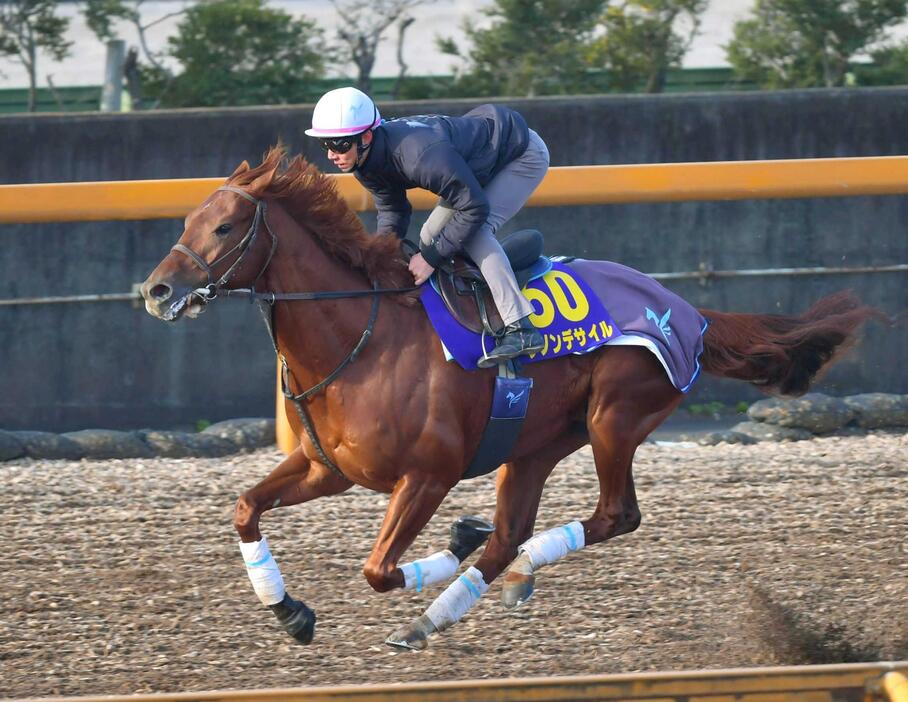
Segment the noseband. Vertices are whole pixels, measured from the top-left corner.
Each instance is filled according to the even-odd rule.
[[[253,203],[256,207],[251,225],[242,239],[228,251],[209,264],[197,253],[183,244],[175,244],[170,250],[184,254],[206,273],[208,282],[206,286],[195,289],[192,294],[207,302],[216,298],[219,292],[233,277],[239,269],[243,261],[252,248],[257,236],[259,225],[263,222],[272,242],[270,254],[253,282],[250,290],[254,292],[256,284],[269,266],[277,247],[277,239],[267,222],[265,201],[254,197],[238,187],[225,185],[216,190],[233,192]],[[214,271],[218,265],[239,250],[237,258],[217,281],[213,281]]]

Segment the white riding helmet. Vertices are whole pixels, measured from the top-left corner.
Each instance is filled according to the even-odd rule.
[[[311,137],[324,138],[355,136],[379,125],[381,121],[379,111],[370,97],[356,88],[350,87],[343,87],[328,92],[321,97],[314,108],[312,119],[312,128],[304,131]]]

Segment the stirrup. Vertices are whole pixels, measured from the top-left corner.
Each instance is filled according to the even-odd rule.
[[[520,356],[541,351],[543,347],[541,336],[535,328],[529,329],[521,327],[501,337],[498,344],[489,352],[485,352],[485,346],[483,345],[484,354],[477,362],[477,366],[481,368],[489,368],[497,364],[504,363]],[[501,349],[506,339],[513,334],[521,334],[520,347],[515,352],[501,353]],[[525,345],[526,340],[523,336],[524,334],[528,335],[534,333],[541,338],[538,343],[530,345]]]

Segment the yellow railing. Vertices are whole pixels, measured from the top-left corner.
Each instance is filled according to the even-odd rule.
[[[875,697],[881,698],[886,702],[908,702],[908,677],[902,673],[896,671],[892,671],[884,674],[878,685],[871,685],[868,691],[868,700],[872,700]]]
[[[908,156],[854,158],[559,167],[551,168],[527,206],[577,205],[677,201],[908,194]],[[0,223],[130,220],[184,217],[223,182],[223,178],[190,179],[9,185],[0,185]],[[338,187],[349,204],[358,211],[374,209],[371,197],[351,175],[336,175]],[[425,190],[410,191],[410,200],[416,209],[431,209],[437,198]]]
[[[872,663],[609,675],[439,682],[297,688],[293,689],[243,690],[120,696],[61,698],[73,702],[353,702],[511,702],[519,700],[532,700],[538,702],[614,702],[623,701],[646,702],[729,702],[861,702],[866,695],[876,699],[880,676],[896,669],[908,670],[908,661],[892,663]]]
[[[559,167],[551,168],[527,206],[555,206],[703,200],[724,200],[908,194],[908,156],[846,158]],[[192,179],[9,185],[0,185],[0,223],[130,220],[184,217],[225,181],[221,178]],[[333,175],[344,198],[357,212],[373,209],[372,198],[351,175]],[[286,420],[283,398],[279,391],[277,405],[277,440],[280,448],[288,454],[298,444]],[[408,196],[415,209],[431,209],[438,198],[425,190],[411,190]]]

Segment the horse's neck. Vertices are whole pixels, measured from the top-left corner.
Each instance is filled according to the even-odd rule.
[[[365,329],[372,303],[371,297],[320,301],[286,301],[276,303],[274,314],[275,340],[279,350],[288,360],[300,384],[313,384],[331,372],[353,348]],[[305,292],[351,290],[368,290],[371,286],[363,272],[352,268],[330,255],[282,209],[275,208],[269,215],[270,224],[278,239],[277,249],[259,287],[270,292]]]

